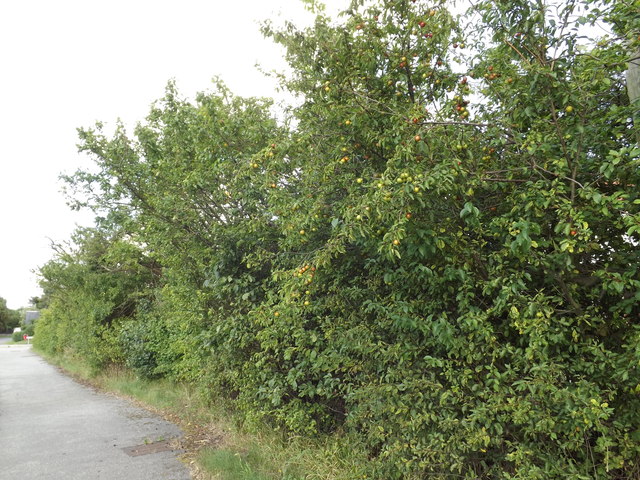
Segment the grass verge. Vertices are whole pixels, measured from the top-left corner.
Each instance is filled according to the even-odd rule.
[[[180,446],[186,452],[183,458],[191,470],[194,480],[345,480],[364,477],[356,471],[366,463],[361,460],[355,461],[355,450],[344,446],[348,443],[336,436],[319,439],[306,439],[298,437],[283,438],[282,434],[274,431],[266,426],[259,427],[253,426],[250,432],[243,427],[240,418],[226,401],[206,399],[187,386],[164,379],[156,380],[141,379],[123,368],[112,368],[98,372],[77,358],[69,356],[52,357],[39,351],[40,355],[82,383],[87,383],[96,388],[123,396],[179,425],[184,433]]]

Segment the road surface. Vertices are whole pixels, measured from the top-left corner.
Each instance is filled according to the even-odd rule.
[[[149,412],[114,396],[101,393],[75,382],[44,361],[26,345],[0,345],[0,453],[2,460],[0,479],[5,480],[125,480],[188,480],[190,476],[187,469],[178,459],[179,452],[170,450],[173,440],[181,435],[179,428]]]

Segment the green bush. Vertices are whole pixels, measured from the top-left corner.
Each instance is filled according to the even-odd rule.
[[[79,229],[73,236],[75,250],[71,253],[61,254],[40,268],[41,284],[50,296],[49,306],[43,312],[36,325],[36,345],[51,354],[69,353],[83,357],[93,368],[101,368],[123,360],[118,341],[119,330],[124,319],[134,318],[140,306],[145,300],[155,275],[155,264],[144,256],[138,247],[130,243],[121,229],[110,226],[92,229]]]
[[[556,19],[540,1],[478,2],[472,7],[476,28],[462,23],[441,4],[383,0],[354,3],[338,23],[322,16],[307,30],[265,24],[263,33],[285,46],[292,73],[282,78],[283,86],[303,100],[293,111],[291,132],[279,127],[269,112],[269,101],[236,98],[221,85],[192,102],[179,98],[173,84],[130,137],[121,126],[109,138],[101,125],[81,131],[81,148],[93,156],[97,169],[68,178],[72,187],[86,190],[88,203],[109,213],[98,229],[77,234],[78,250],[43,267],[43,275],[55,301],[36,329],[50,349],[72,349],[98,365],[120,360],[144,377],[164,375],[230,394],[249,420],[270,421],[275,427],[306,434],[344,432],[368,453],[367,474],[376,478],[633,479],[640,469],[640,349],[640,250],[640,150],[624,78],[629,45],[636,49],[639,16],[630,3],[577,1],[558,2]],[[583,43],[572,19],[582,11],[577,24],[608,22],[619,38]]]
[[[156,355],[149,343],[150,338],[149,333],[149,329],[145,323],[134,320],[124,324],[120,332],[119,339],[119,345],[122,350],[125,361],[125,365],[130,368],[143,378],[153,378],[157,377],[156,370],[157,366]]]
[[[18,342],[23,340],[23,338],[24,332],[20,331],[15,331],[17,332],[13,332],[12,337],[12,341],[14,342]]]

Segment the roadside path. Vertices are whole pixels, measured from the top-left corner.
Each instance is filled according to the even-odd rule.
[[[180,452],[171,451],[172,440],[181,436],[179,428],[144,409],[137,407],[122,399],[99,392],[75,382],[39,357],[26,345],[0,346],[0,449],[2,453],[1,480],[186,480],[190,478],[187,468],[177,458]],[[138,447],[131,451],[126,447]]]

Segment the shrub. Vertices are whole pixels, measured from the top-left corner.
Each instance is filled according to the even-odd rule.
[[[123,324],[118,338],[118,342],[123,353],[125,361],[125,365],[144,378],[152,378],[157,377],[156,369],[157,367],[156,355],[150,343],[150,330],[147,324],[143,322],[135,320],[131,320]]]
[[[476,2],[472,11],[477,30],[461,24],[442,4],[383,0],[376,2],[355,1],[338,23],[322,16],[308,29],[264,27],[264,32],[286,47],[292,74],[282,77],[283,86],[304,100],[294,110],[295,131],[283,132],[268,113],[268,102],[234,97],[222,86],[191,103],[178,97],[173,84],[130,139],[122,127],[109,139],[99,126],[81,132],[82,149],[93,154],[98,169],[71,177],[73,187],[85,187],[92,206],[109,211],[110,227],[124,237],[82,236],[78,257],[50,264],[44,273],[62,285],[56,318],[71,338],[56,332],[50,316],[45,324],[58,348],[66,343],[95,361],[107,358],[101,339],[119,329],[116,318],[126,318],[116,338],[126,364],[143,376],[168,375],[231,393],[249,419],[266,419],[279,428],[310,434],[345,431],[368,450],[370,474],[377,478],[632,479],[640,470],[640,349],[640,250],[640,151],[624,81],[628,43],[637,48],[638,15],[631,2],[602,2],[577,23],[609,21],[620,38],[580,45],[581,32],[571,23],[578,13],[596,5],[590,1],[557,2],[554,9],[534,1]],[[162,276],[142,273],[160,261]],[[473,54],[461,46],[475,44]]]

